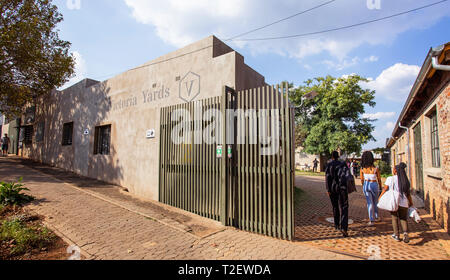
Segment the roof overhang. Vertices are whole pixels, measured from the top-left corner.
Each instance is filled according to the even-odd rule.
[[[432,57],[437,57],[440,64],[444,64],[450,62],[450,42],[435,48],[431,48],[428,53],[421,69],[404,106],[398,119],[396,125],[394,129],[391,138],[387,142],[387,148],[392,147],[396,140],[406,131],[399,126],[405,126],[409,127],[412,123],[411,118],[411,114],[415,114],[415,111],[411,110],[413,103],[419,99],[418,94],[421,90],[425,82],[434,76],[437,70],[433,68],[432,61]]]

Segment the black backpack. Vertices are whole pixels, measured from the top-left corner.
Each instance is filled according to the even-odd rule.
[[[347,190],[349,194],[355,192],[357,192],[354,175],[352,175],[349,168],[344,164],[344,166],[342,169],[343,174],[339,177],[344,181],[343,183],[347,186]]]

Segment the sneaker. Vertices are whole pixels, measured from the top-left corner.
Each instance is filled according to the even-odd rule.
[[[371,221],[370,221],[366,224],[369,226],[371,226],[375,224]]]
[[[391,237],[395,240],[399,242],[401,241],[399,237],[397,235],[393,234]]]
[[[343,235],[343,237],[348,237],[349,236],[347,231],[345,230],[341,230],[341,232]]]
[[[408,233],[404,233],[404,238],[403,239],[404,243],[409,243],[410,240],[409,239]]]

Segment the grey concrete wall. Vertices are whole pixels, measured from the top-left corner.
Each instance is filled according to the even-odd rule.
[[[224,84],[239,90],[246,88],[265,85],[264,77],[246,65],[243,57],[213,36],[207,38],[142,65],[103,82],[96,82],[92,80],[85,80],[61,92],[55,91],[38,106],[37,111],[36,122],[45,121],[44,141],[25,147],[24,155],[36,160],[56,166],[87,176],[126,187],[130,192],[142,197],[158,200],[159,148],[159,123],[161,107],[183,103],[191,99],[196,100],[221,95]],[[112,125],[111,138],[111,155],[93,155],[95,126]],[[73,144],[69,146],[62,146],[62,126],[68,122],[74,122]],[[146,139],[146,133],[150,129],[156,129],[156,139]],[[192,95],[187,95],[189,88]],[[180,91],[184,99],[180,98]],[[87,135],[82,132],[89,131]]]

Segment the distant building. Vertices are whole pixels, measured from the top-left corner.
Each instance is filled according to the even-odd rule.
[[[326,159],[325,158],[318,155],[306,154],[308,153],[304,152],[302,147],[300,147],[295,150],[295,165],[296,169],[304,171],[313,171],[314,164],[314,160],[317,159],[318,163],[318,167],[317,171],[323,172],[325,168],[326,163]]]
[[[391,137],[387,142],[387,146],[391,151],[391,164],[394,166],[404,161],[408,166],[409,177],[413,188],[424,201],[426,209],[432,214],[434,219],[450,233],[450,124],[449,119],[450,97],[450,42],[446,44],[430,50],[421,69],[418,77],[410,93],[401,113]]]

